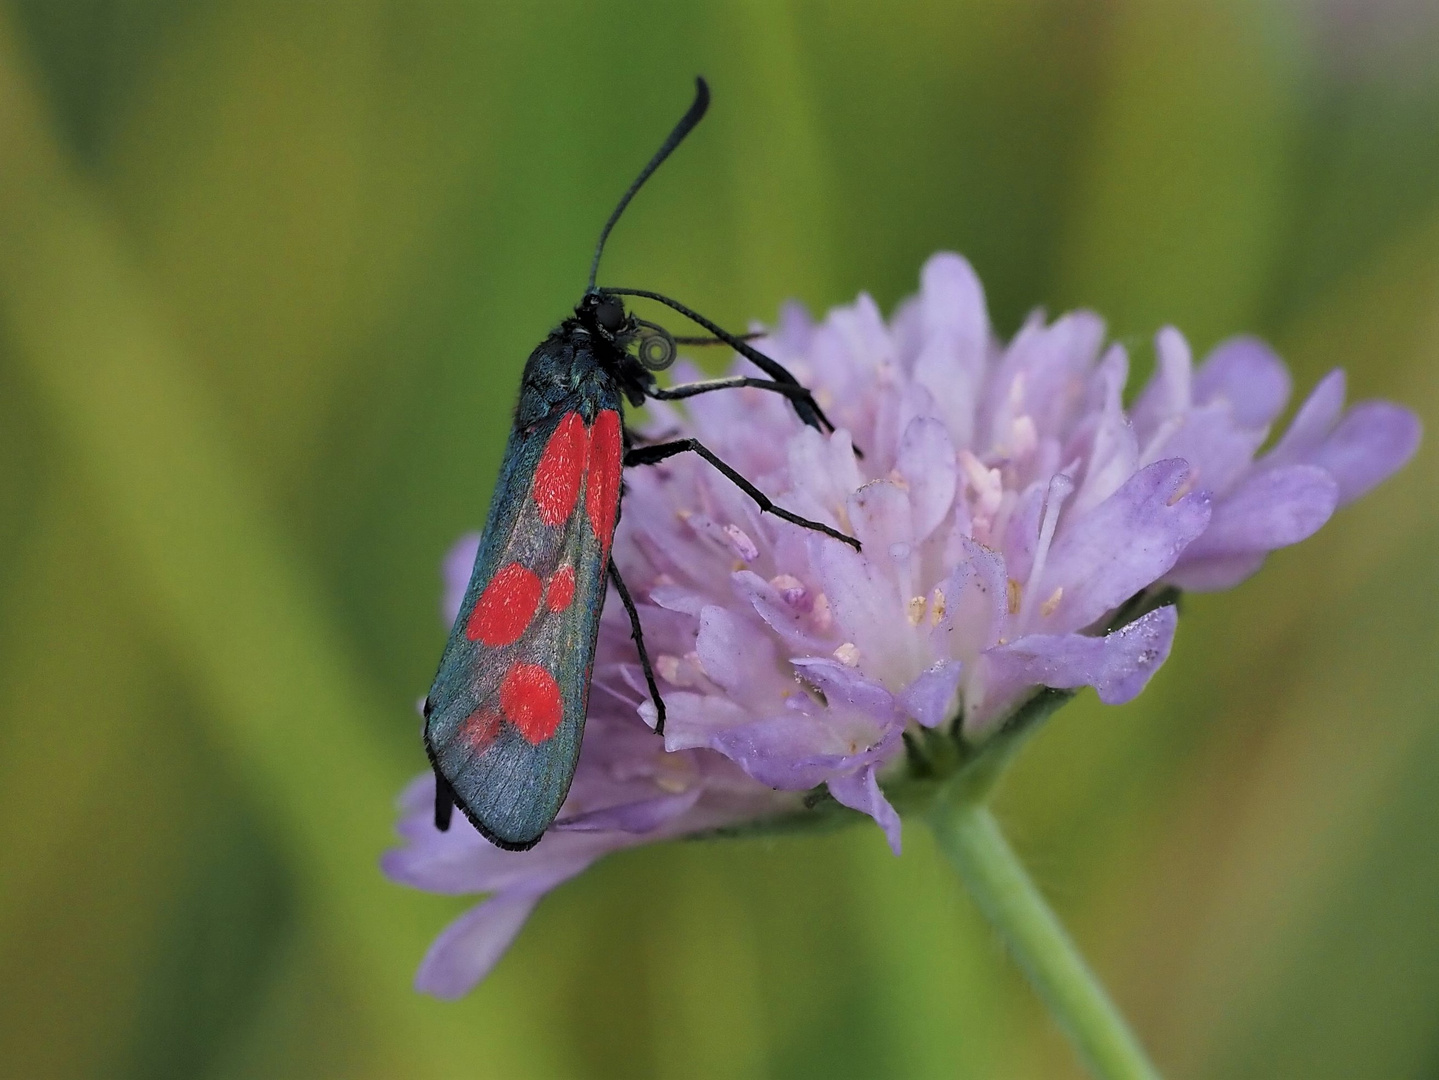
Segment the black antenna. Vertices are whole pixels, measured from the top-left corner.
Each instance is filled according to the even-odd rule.
[[[671,132],[654,156],[629,187],[610,216],[601,233],[594,254],[590,271],[587,292],[594,292],[599,263],[608,235],[633,197],[650,176],[656,170],[703,117],[708,107],[710,98],[709,90],[704,78],[696,76],[696,96],[689,109]]]

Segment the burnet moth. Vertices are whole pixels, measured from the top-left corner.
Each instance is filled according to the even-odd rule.
[[[633,196],[706,113],[709,89],[700,77],[694,102],[617,204],[598,238],[585,293],[573,313],[532,352],[524,369],[517,408],[471,578],[424,706],[424,742],[436,779],[435,825],[446,830],[456,805],[484,836],[502,849],[525,850],[536,844],[555,819],[568,792],[579,755],[601,613],[609,580],[626,610],[662,735],[665,711],[645,647],[638,613],[610,555],[619,514],[623,467],[652,465],[683,452],[696,453],[735,484],[766,513],[859,547],[854,538],[775,506],[763,493],[694,438],[645,443],[632,437],[621,418],[624,404],[639,408],[647,399],[676,400],[725,389],[752,387],[785,395],[803,423],[826,432],[834,429],[811,395],[783,365],[671,298],[646,290],[595,287],[598,267],[607,237]],[[677,344],[729,344],[768,377],[735,377],[661,387],[653,375],[673,363]],[[683,339],[626,311],[622,296],[645,297],[666,305],[714,336]]]

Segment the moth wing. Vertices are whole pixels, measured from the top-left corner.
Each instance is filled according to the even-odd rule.
[[[502,848],[530,848],[554,820],[567,794],[579,754],[600,615],[605,596],[608,553],[618,509],[620,453],[618,410],[587,410],[555,410],[549,422],[512,435],[471,579],[427,701],[425,741],[433,765],[453,789],[456,802],[484,835]],[[585,411],[594,414],[594,424],[584,424]]]

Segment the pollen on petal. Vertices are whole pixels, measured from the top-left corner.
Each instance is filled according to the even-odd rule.
[[[597,415],[591,434],[588,481],[586,499],[587,510],[594,533],[606,554],[612,539],[617,516],[622,455],[621,427],[618,413],[613,410],[603,410]]]
[[[533,745],[539,745],[553,736],[563,717],[563,704],[556,680],[544,667],[517,661],[511,665],[502,682],[499,691],[500,706],[505,718],[515,725],[525,739]]]
[[[518,640],[532,620],[537,611],[543,584],[534,572],[517,563],[509,563],[498,571],[483,591],[465,626],[467,639],[492,647],[508,645]]]
[[[558,568],[550,577],[546,587],[546,604],[551,612],[560,612],[569,607],[573,600],[575,591],[575,571],[573,566],[567,563]]]
[[[551,436],[538,462],[533,483],[533,495],[541,520],[547,525],[558,526],[568,519],[576,505],[585,468],[588,445],[584,424],[578,413],[569,413],[561,421]]]

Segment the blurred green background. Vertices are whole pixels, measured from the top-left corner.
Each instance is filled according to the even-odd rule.
[[[1201,347],[1250,328],[1277,342],[1304,393],[1332,365],[1347,366],[1355,396],[1387,396],[1439,417],[1439,6],[1432,2],[1257,0],[629,4],[25,0],[0,6],[0,1067],[4,1077],[1074,1077],[1072,1057],[915,822],[896,861],[875,828],[822,837],[652,848],[615,857],[545,901],[495,975],[459,1004],[415,996],[409,982],[426,944],[464,903],[403,891],[377,874],[398,787],[422,765],[414,708],[440,650],[437,562],[451,539],[481,521],[524,356],[579,296],[597,227],[705,72],[716,93],[710,118],[634,206],[610,247],[604,279],[665,290],[736,326],[795,295],[821,310],[867,288],[887,307],[912,290],[923,257],[943,247],[970,255],[1006,334],[1031,307],[1095,306],[1148,370],[1152,331],[1172,320]],[[1432,439],[1407,471],[1234,593],[1191,599],[1171,662],[1140,701],[1116,710],[1082,697],[1031,747],[1001,793],[1001,819],[1166,1072],[1173,1077],[1439,1077],[1439,461]]]

